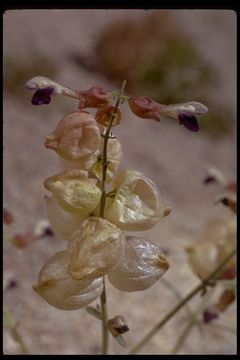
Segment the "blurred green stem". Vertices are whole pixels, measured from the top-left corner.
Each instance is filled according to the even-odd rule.
[[[195,296],[201,291],[205,289],[207,284],[216,278],[216,276],[222,269],[226,264],[236,253],[236,249],[234,249],[217,268],[203,281],[197,286],[181,301],[169,312],[167,313],[165,317],[154,326],[133,348],[130,352],[130,354],[134,354],[138,352],[141,348],[145,346],[150,339],[183,307]]]
[[[117,96],[116,104],[112,112],[106,132],[104,135],[103,151],[102,162],[102,174],[101,191],[102,191],[100,203],[100,217],[104,218],[104,214],[106,198],[107,194],[106,193],[106,179],[108,163],[107,154],[107,149],[109,137],[111,129],[114,119],[116,113],[119,105],[123,99],[123,94],[126,83],[125,79],[122,84],[120,92]],[[109,336],[107,325],[108,318],[107,311],[107,298],[106,294],[105,279],[103,275],[103,291],[100,298],[101,302],[102,320],[102,354],[108,354],[108,334]]]
[[[28,351],[17,328],[16,322],[13,319],[11,315],[9,310],[5,304],[3,306],[3,311],[4,321],[6,325],[9,329],[14,340],[20,345],[22,354],[28,354]]]
[[[204,296],[203,300],[198,307],[194,314],[193,313],[189,322],[180,336],[176,344],[171,352],[171,354],[176,354],[181,348],[184,344],[193,327],[199,324],[198,319],[199,314],[200,314],[206,305],[206,304],[209,300],[210,296],[212,296],[214,288],[213,288]]]

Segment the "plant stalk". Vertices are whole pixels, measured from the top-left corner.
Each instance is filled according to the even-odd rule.
[[[106,132],[104,135],[103,151],[102,162],[103,165],[102,168],[101,197],[100,202],[100,212],[99,216],[104,218],[104,214],[106,199],[106,179],[108,163],[107,154],[107,148],[108,144],[109,136],[114,119],[116,113],[119,105],[122,99],[123,94],[126,83],[125,79],[122,84],[120,92],[118,96],[117,95],[117,100],[114,108],[112,112]],[[108,349],[109,335],[107,327],[108,316],[107,313],[107,296],[106,294],[105,279],[103,275],[103,291],[100,298],[101,302],[102,320],[102,354],[108,354]]]
[[[163,319],[158,322],[133,348],[130,352],[130,354],[134,354],[144,347],[147,343],[164,325],[182,308],[196,295],[202,290],[204,290],[204,289],[209,282],[209,281],[213,280],[226,264],[236,253],[236,249],[234,249],[217,268],[202,282],[197,286],[181,301],[169,312],[163,318]]]

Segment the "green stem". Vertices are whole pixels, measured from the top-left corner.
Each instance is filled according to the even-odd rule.
[[[207,283],[212,280],[215,279],[216,275],[220,272],[225,265],[236,253],[236,249],[234,249],[217,268],[210,274],[208,278],[207,278],[197,286],[181,301],[169,312],[164,317],[161,321],[156,324],[133,348],[130,352],[130,354],[134,354],[138,352],[141,348],[145,346],[150,339],[165,325],[169,320],[195,296],[202,290],[205,288]]]
[[[213,328],[217,330],[221,330],[226,331],[231,333],[236,334],[236,330],[232,328],[222,324],[208,324],[207,326],[211,328]]]
[[[106,179],[108,163],[107,154],[107,148],[108,144],[109,136],[114,119],[116,113],[119,105],[122,99],[123,93],[126,83],[125,79],[122,84],[120,92],[117,98],[116,104],[112,112],[106,132],[104,135],[103,151],[102,160],[102,172],[101,193],[102,191],[100,202],[100,212],[99,216],[104,218],[104,213],[107,193],[106,195]],[[106,294],[105,279],[103,275],[103,291],[100,298],[101,302],[102,320],[102,354],[108,354],[108,340],[109,335],[107,325],[108,318],[107,311],[107,298]]]
[[[171,352],[171,354],[176,354],[181,348],[184,344],[191,330],[194,326],[198,325],[198,320],[197,320],[199,313],[201,313],[204,308],[209,300],[210,296],[212,296],[213,292],[213,289],[211,289],[212,291],[206,294],[206,295],[203,300],[198,307],[195,313],[192,315],[190,320],[183,332],[180,336],[176,344]]]
[[[103,275],[103,292],[102,292],[100,300],[101,300],[101,304],[102,322],[102,354],[107,354],[108,350],[108,337],[107,320],[108,320],[107,309],[106,294],[105,279]]]
[[[10,312],[5,304],[4,305],[3,311],[5,323],[6,325],[9,329],[14,340],[20,345],[22,354],[28,354],[28,351],[17,328],[16,324],[11,315]]]
[[[182,296],[174,286],[167,280],[166,280],[163,276],[160,280],[169,290],[173,292],[177,299],[180,301],[182,300]],[[193,314],[191,310],[188,306],[187,304],[185,307],[185,308],[187,315],[192,316],[193,316]]]

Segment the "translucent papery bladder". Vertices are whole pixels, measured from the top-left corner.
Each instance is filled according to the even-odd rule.
[[[161,200],[159,192],[155,184],[141,173],[137,171],[122,171],[113,182],[113,186],[116,191],[116,195],[112,198],[107,198],[105,213],[105,217],[110,221],[115,224],[123,230],[128,231],[139,231],[146,230],[154,226],[158,222],[160,218],[167,215],[170,211]]]
[[[113,286],[123,291],[139,291],[144,290],[150,287],[166,272],[169,267],[169,263],[159,247],[150,241],[139,237],[129,236],[126,239],[126,250],[124,258],[114,270],[108,273],[108,277]]]
[[[70,257],[69,272],[74,279],[93,279],[103,275],[114,268],[121,260],[125,252],[125,237],[122,231],[117,227],[105,219],[94,217],[90,217],[83,221],[76,231],[73,234],[68,244],[68,249]]]
[[[101,191],[97,184],[97,180],[90,177],[88,172],[84,170],[77,169],[73,169],[56,175],[49,178],[45,180],[44,184],[47,189],[53,193],[58,202],[63,208],[65,211],[69,211],[75,214],[83,217],[88,215],[95,209],[99,202],[101,197]]]
[[[46,147],[55,150],[63,159],[73,161],[77,161],[87,157],[99,150],[100,146],[100,131],[97,122],[91,114],[84,111],[77,111],[68,115],[61,120],[52,134],[46,137],[45,144]]]
[[[65,240],[68,240],[79,225],[83,220],[84,218],[71,212],[67,211],[64,210],[59,204],[57,200],[54,196],[49,197],[45,197],[46,200],[48,217],[52,228],[56,234],[56,235]]]
[[[208,277],[214,270],[231,252],[236,246],[236,220],[218,222],[217,220],[208,223],[205,231],[203,240],[193,245],[186,248],[190,265],[195,273],[204,279]],[[219,276],[220,278],[226,274],[226,270],[234,270],[236,266],[236,257],[233,257],[225,266]]]
[[[75,168],[83,169],[87,170],[93,174],[101,181],[102,179],[102,171],[103,161],[102,163],[104,140],[101,136],[100,146],[99,150],[98,150],[90,155],[80,159],[76,161],[70,161],[59,157],[60,165],[63,170],[67,170]],[[106,183],[110,182],[117,171],[123,156],[122,147],[120,141],[115,137],[108,139],[107,154],[107,158],[108,164],[106,174]],[[103,126],[99,125],[99,129],[102,135],[107,130]]]
[[[107,158],[108,164],[106,174],[106,182],[108,183],[110,182],[117,171],[123,156],[123,153],[121,144],[119,140],[115,137],[108,139],[107,154]],[[91,172],[93,172],[101,182],[102,179],[102,168],[103,164],[101,160],[103,156],[103,148],[104,140],[102,137],[101,142],[101,158],[91,169]],[[102,134],[104,134],[105,130],[100,124],[100,129]]]
[[[42,268],[38,277],[38,283],[33,286],[34,290],[49,304],[59,309],[66,310],[73,310],[82,308],[95,300],[101,295],[103,288],[103,283],[102,278],[97,278],[92,281],[80,280],[73,280],[68,272],[68,266],[69,258],[66,250],[56,253]]]

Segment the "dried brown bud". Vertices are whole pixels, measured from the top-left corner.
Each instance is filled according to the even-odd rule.
[[[159,122],[160,120],[160,111],[162,107],[161,105],[149,97],[145,96],[140,96],[138,97],[134,96],[136,97],[131,97],[129,100],[129,104],[130,108],[135,115],[142,118],[146,118],[155,120]]]
[[[80,99],[79,105],[79,109],[90,108],[98,108],[107,105],[111,101],[112,97],[112,96],[111,92],[107,92],[102,86],[94,86],[87,90],[83,91],[79,91],[77,92]]]
[[[12,213],[8,210],[7,209],[3,209],[3,220],[6,225],[10,225],[14,220],[14,217]]]
[[[39,237],[37,236],[32,232],[28,232],[24,234],[16,234],[12,240],[13,245],[14,245],[19,248],[24,248],[28,246],[35,241],[38,240]]]
[[[106,127],[108,127],[112,115],[115,118],[114,119],[112,123],[112,126],[114,126],[118,125],[121,121],[121,111],[118,107],[116,110],[115,114],[113,115],[113,111],[115,108],[114,106],[110,105],[109,106],[105,106],[98,109],[95,116],[96,121],[100,124]]]
[[[107,324],[109,330],[113,336],[114,337],[116,337],[125,333],[130,330],[129,329],[129,328],[126,321],[124,317],[120,315],[117,316],[109,320]]]
[[[224,291],[221,295],[216,306],[219,311],[224,312],[228,307],[235,299],[236,298],[235,291],[236,290],[230,289],[226,289],[228,290],[224,290]]]

